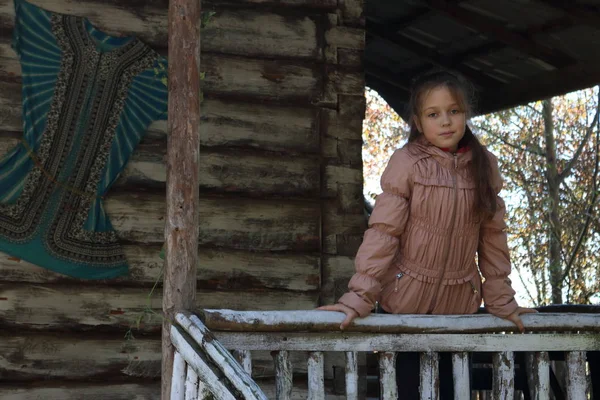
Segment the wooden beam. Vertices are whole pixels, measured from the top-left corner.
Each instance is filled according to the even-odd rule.
[[[235,332],[213,331],[214,336],[228,349],[261,351],[326,351],[345,352],[349,351],[366,352],[423,352],[427,351],[448,352],[462,352],[466,350],[470,352],[526,351],[598,351],[598,334],[566,333],[535,334],[531,333],[523,335],[513,334],[466,334],[454,335],[426,334],[372,333],[366,334],[340,331],[338,326],[338,331],[324,332]]]
[[[339,326],[345,316],[341,313],[313,310],[283,311],[239,311],[223,309],[206,309],[198,312],[207,328],[214,331],[265,332],[332,332],[339,331]],[[394,315],[372,314],[368,317],[355,320],[345,331],[365,333],[435,333],[440,334],[463,333],[483,333],[515,331],[517,327],[509,321],[501,319],[489,314],[465,315]],[[579,331],[600,332],[600,318],[594,313],[587,314],[567,313],[537,313],[524,316],[523,320],[528,332],[569,331],[576,325]]]
[[[477,46],[452,55],[443,57],[444,67],[456,69],[457,66],[475,58],[485,56],[495,51],[499,51],[507,46],[505,43],[492,40]],[[567,17],[560,17],[544,23],[526,28],[527,31],[521,33],[529,36],[540,33],[555,32],[573,26],[573,20]],[[425,13],[421,11],[405,18],[405,21],[396,21],[386,24],[386,28],[390,31],[397,31],[404,27],[410,26],[409,18],[422,18],[428,15],[433,11],[428,9],[429,13]],[[401,71],[404,76],[413,76],[423,71],[425,67],[422,66],[405,71]],[[379,77],[384,81],[389,82],[389,74],[388,79],[384,79],[384,75],[375,72],[373,75]],[[369,66],[367,66],[367,73],[369,73]],[[368,30],[371,25],[367,25]],[[394,82],[398,79],[394,77]],[[435,65],[430,59],[429,61]]]
[[[572,0],[537,0],[541,3],[561,11],[567,15],[574,23],[587,25],[597,29],[600,25],[600,10],[598,6],[579,4]]]
[[[401,77],[386,69],[372,62],[367,62],[365,65],[365,71],[367,75],[380,81],[390,85],[406,94],[410,94],[409,93],[410,82],[405,77]]]
[[[573,64],[575,61],[572,57],[556,49],[550,48],[541,44],[537,43],[530,38],[522,34],[509,30],[502,24],[490,18],[467,9],[447,0],[427,0],[426,2],[430,8],[442,13],[464,26],[477,31],[491,38],[502,42],[533,57],[537,58],[554,67],[558,68]]]
[[[406,16],[389,21],[386,21],[385,24],[389,29],[395,32],[402,30],[407,27],[413,25],[420,20],[428,17],[432,15],[433,11],[427,7],[423,7]],[[367,31],[369,28],[369,23],[367,23]],[[373,21],[373,19],[370,20]]]
[[[556,96],[594,86],[600,83],[600,65],[594,64],[577,64],[558,70],[550,71],[527,77],[511,84],[502,86],[491,92],[484,93],[480,101],[478,112],[482,114],[493,112],[549,97]]]
[[[467,77],[475,84],[482,87],[495,86],[503,83],[493,78],[465,65],[453,64],[450,57],[441,55],[435,48],[425,46],[401,34],[389,30],[385,25],[372,23],[369,25],[367,34],[384,41],[394,48],[401,50],[407,51],[422,59],[442,68],[451,69],[458,71]]]
[[[199,163],[200,81],[200,38],[201,0],[170,0],[168,17],[169,79],[168,125],[166,193],[167,215],[165,225],[166,253],[163,292],[162,369],[161,399],[168,400],[171,389],[171,381],[174,356],[174,347],[170,337],[172,321],[177,313],[184,310],[191,310],[196,302],[196,273],[198,262],[199,190]]]

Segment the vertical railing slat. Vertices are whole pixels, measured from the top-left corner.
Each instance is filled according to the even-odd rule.
[[[275,363],[276,385],[276,400],[287,400],[291,399],[293,384],[293,374],[292,366],[288,351],[283,350],[281,351],[276,351],[272,353]]]
[[[396,378],[396,360],[397,354],[394,352],[383,352],[379,354],[380,384],[380,391],[383,400],[394,400],[398,399],[398,388]]]
[[[206,384],[201,380],[199,380],[198,385],[198,397],[197,395],[198,400],[203,400],[213,398],[213,397]]]
[[[525,366],[531,400],[550,400],[550,365],[548,352],[528,352],[525,359],[526,364]]]
[[[493,364],[494,370],[493,375],[492,398],[494,400],[514,400],[514,356],[513,352],[507,351],[502,352],[494,353],[493,360]]]
[[[251,352],[248,350],[237,350],[233,352],[236,359],[241,365],[246,372],[251,376],[252,376],[252,363]]]
[[[454,390],[454,400],[469,399],[471,395],[469,367],[469,357],[467,352],[452,353],[453,376]]]
[[[324,356],[323,352],[310,352],[308,358],[308,400],[325,400],[324,374]]]
[[[436,352],[424,352],[420,354],[420,399],[425,400],[437,400],[439,397],[439,354]]]
[[[198,376],[194,370],[188,364],[186,367],[185,390],[185,400],[197,400],[198,396],[198,386],[199,380]]]
[[[346,396],[347,400],[358,400],[358,352],[345,352],[346,360],[345,378],[346,392]]]
[[[567,375],[567,399],[572,400],[583,400],[587,399],[586,392],[587,388],[586,367],[586,352],[580,351],[572,351],[566,353]]]
[[[175,351],[173,365],[170,395],[170,400],[184,400],[185,392],[186,366],[186,362],[178,351]]]

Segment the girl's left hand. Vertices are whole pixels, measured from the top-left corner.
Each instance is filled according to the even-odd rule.
[[[505,318],[505,319],[510,321],[514,323],[518,328],[521,333],[525,333],[525,328],[522,321],[520,317],[521,314],[533,313],[537,313],[537,310],[530,308],[528,308],[518,307],[514,312]]]

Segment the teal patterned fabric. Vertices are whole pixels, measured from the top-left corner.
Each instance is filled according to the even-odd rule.
[[[0,251],[63,274],[86,279],[105,279],[127,274],[128,268],[122,248],[103,206],[103,197],[120,173],[151,122],[165,118],[167,109],[166,60],[135,37],[112,37],[98,30],[86,18],[49,12],[23,0],[15,0],[16,18],[12,44],[20,59],[22,70],[23,140],[0,160]]]

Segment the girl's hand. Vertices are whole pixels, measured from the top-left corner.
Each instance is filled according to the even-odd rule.
[[[350,325],[353,320],[359,316],[357,312],[351,308],[342,304],[338,303],[337,304],[324,306],[317,308],[317,310],[332,311],[342,312],[346,314],[346,318],[345,319],[340,326],[340,329],[343,330]]]
[[[525,333],[525,328],[522,321],[520,317],[521,314],[533,313],[537,313],[537,310],[530,308],[528,308],[518,307],[514,312],[505,318],[505,319],[510,321],[514,323],[518,328],[521,333]]]

